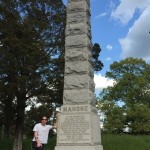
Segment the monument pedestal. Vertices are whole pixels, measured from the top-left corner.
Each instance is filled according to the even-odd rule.
[[[95,146],[57,146],[56,145],[55,150],[103,150],[103,147],[101,145],[97,145]]]
[[[66,106],[62,106],[60,115],[59,116],[58,121],[57,140],[57,145],[55,148],[55,150],[103,150],[103,148],[101,145],[100,123],[100,121],[99,117],[96,113],[96,109],[94,106],[88,105],[64,105]]]

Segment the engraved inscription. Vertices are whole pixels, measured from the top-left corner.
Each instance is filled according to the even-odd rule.
[[[82,115],[66,115],[66,116],[64,115],[60,121],[60,123],[59,138],[58,143],[89,143],[91,140],[91,136],[90,121],[89,116],[86,114]]]
[[[83,105],[85,106],[63,106],[62,108],[62,112],[89,112],[90,109],[88,105]]]

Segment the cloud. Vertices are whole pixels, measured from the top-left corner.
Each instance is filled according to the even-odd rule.
[[[112,10],[111,16],[116,20],[122,21],[120,22],[123,24],[127,24],[133,17],[136,10],[139,9],[141,11],[145,9],[146,7],[150,5],[150,0],[121,0],[120,3],[120,4],[113,12]]]
[[[113,47],[109,44],[105,47],[109,50],[112,50]]]
[[[116,5],[114,1],[111,0],[109,4],[109,6],[110,10],[111,10],[115,9],[115,5]]]
[[[149,32],[150,28],[150,19],[147,18],[150,18],[150,0],[120,0],[120,4],[114,10],[111,14],[112,18],[120,22],[125,25],[126,25],[132,18],[134,22],[133,24],[128,31],[127,35],[123,38],[120,38],[119,41],[120,44],[123,52],[121,56],[122,58],[131,57],[142,58],[148,61],[149,59],[150,61],[150,36]],[[138,13],[139,16],[136,15],[136,17],[134,15],[137,10],[138,10],[139,14]]]
[[[135,21],[133,25],[129,30],[125,38],[118,39],[121,45],[123,51],[122,56],[122,58],[131,57],[133,57],[142,58],[146,60],[150,60],[150,36],[149,32],[150,28],[150,19],[147,18],[150,18],[150,4],[149,7],[145,8],[139,18]]]
[[[106,16],[108,14],[105,12],[103,13],[99,14],[101,15],[96,16],[96,18],[100,18]]]
[[[108,58],[107,56],[106,61],[111,61],[112,60],[109,56]]]
[[[109,86],[113,86],[114,80],[110,79],[109,79],[105,77],[100,74],[96,75],[96,73],[94,76],[95,88],[101,90],[104,88],[107,88]]]

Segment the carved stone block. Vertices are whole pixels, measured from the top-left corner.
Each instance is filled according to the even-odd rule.
[[[57,145],[59,146],[70,145],[68,146],[72,145],[76,146],[76,144],[80,145],[99,145],[101,144],[100,137],[100,122],[99,118],[95,113],[87,111],[89,110],[88,106],[80,105],[76,106],[72,106],[74,110],[71,110],[70,106],[66,106],[66,110],[68,108],[69,113],[63,113],[63,110],[62,113],[60,115],[58,122],[58,131],[57,131],[59,135],[57,138]],[[73,111],[78,109],[80,109],[79,112],[75,113]],[[70,112],[69,110],[70,107]]]
[[[64,90],[64,95],[63,97],[64,105],[69,105],[74,104],[72,105],[85,104],[93,104],[91,105],[95,104],[95,96],[93,92],[94,91],[92,91],[88,89],[75,89],[73,90]]]

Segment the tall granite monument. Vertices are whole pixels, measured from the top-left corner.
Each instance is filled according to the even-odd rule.
[[[91,63],[92,56],[91,49],[92,51],[91,34],[90,11],[90,0],[69,0],[67,7],[67,17],[65,47],[65,67],[64,86],[63,105],[61,108],[61,112],[58,118],[57,143],[55,150],[104,150],[101,144],[100,123],[99,116],[97,115],[97,111],[95,105],[95,95],[94,97],[95,85],[93,79],[94,74],[93,67]]]

